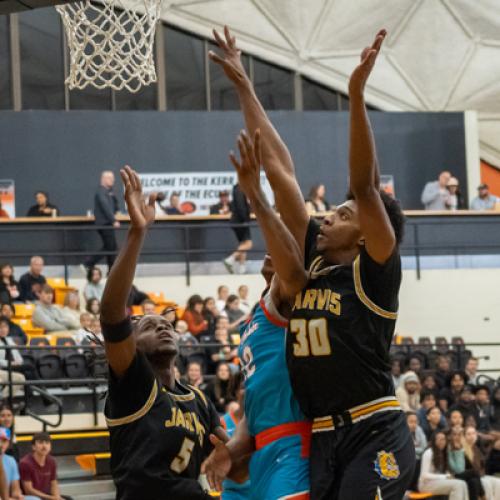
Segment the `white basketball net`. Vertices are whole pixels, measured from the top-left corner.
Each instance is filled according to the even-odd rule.
[[[117,90],[127,89],[131,92],[137,92],[140,88],[157,80],[154,61],[154,42],[156,25],[160,15],[162,0],[131,0],[119,1],[103,0],[99,3],[88,0],[56,6],[62,18],[70,51],[70,73],[65,82],[71,89],[85,89],[89,84],[99,89],[110,88]]]

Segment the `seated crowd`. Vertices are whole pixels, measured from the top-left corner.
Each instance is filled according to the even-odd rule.
[[[436,366],[425,369],[417,357],[410,355],[407,360],[392,359],[392,375],[396,390],[396,395],[407,416],[407,421],[413,437],[417,456],[417,464],[412,489],[444,496],[454,499],[500,499],[500,477],[494,477],[500,470],[500,387],[485,376],[485,383],[478,383],[478,359],[472,356],[467,359],[463,370],[458,366],[453,368],[451,358],[444,352],[437,357]]]

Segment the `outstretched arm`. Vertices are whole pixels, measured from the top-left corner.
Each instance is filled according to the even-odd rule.
[[[268,251],[271,256],[274,268],[279,279],[280,288],[279,289],[280,301],[288,301],[295,297],[296,293],[300,291],[307,282],[307,276],[304,268],[302,253],[298,244],[288,229],[273,210],[261,188],[260,179],[261,153],[261,134],[258,128],[254,136],[254,143],[245,132],[241,131],[238,140],[238,146],[241,158],[240,163],[232,151],[230,155],[231,161],[237,171],[239,185],[248,198],[263,233]]]
[[[374,139],[364,100],[364,90],[366,82],[372,70],[386,34],[386,30],[381,30],[377,35],[371,47],[365,48],[362,53],[360,63],[352,73],[349,84],[350,110],[350,150],[349,157],[350,179],[350,188],[358,206],[361,231],[365,238],[365,247],[372,259],[381,264],[385,263],[393,252],[396,242],[395,234],[379,192],[379,172]]]
[[[257,96],[250,80],[241,62],[241,52],[236,46],[236,41],[226,26],[224,30],[224,38],[215,30],[213,31],[215,40],[222,52],[222,56],[217,55],[211,50],[209,54],[211,59],[222,67],[227,77],[232,81],[236,88],[248,132],[253,137],[257,129],[261,129],[262,137],[262,158],[266,175],[274,192],[276,205],[285,223],[303,250],[309,218],[301,191],[296,179],[293,162],[289,151],[269,119]]]
[[[130,227],[125,244],[121,250],[109,274],[104,291],[101,306],[101,323],[109,327],[103,330],[107,360],[115,375],[119,376],[125,373],[135,357],[136,347],[135,339],[131,332],[115,331],[110,326],[118,325],[126,319],[126,308],[135,273],[136,266],[148,227],[154,220],[155,214],[155,195],[150,195],[148,205],[144,202],[141,183],[139,177],[135,171],[127,166],[120,171],[125,189],[125,199],[130,217]]]

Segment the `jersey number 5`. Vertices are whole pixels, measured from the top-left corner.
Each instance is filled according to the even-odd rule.
[[[183,472],[188,466],[195,444],[190,438],[185,438],[179,451],[177,455],[172,462],[170,466],[171,470],[179,474]]]
[[[292,319],[290,322],[290,330],[295,336],[295,341],[293,345],[293,353],[295,357],[318,356],[326,356],[331,354],[331,347],[328,335],[327,322],[326,318],[316,318],[308,321],[304,319]]]

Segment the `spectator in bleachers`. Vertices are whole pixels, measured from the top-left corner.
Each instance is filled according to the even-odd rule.
[[[205,356],[203,348],[201,348],[197,339],[188,329],[188,325],[184,320],[179,320],[176,324],[175,329],[178,335],[179,356],[185,367],[192,361],[198,361],[204,367]]]
[[[419,483],[419,491],[432,493],[438,495],[449,495],[449,500],[468,500],[467,484],[461,480],[453,478],[450,472],[448,464],[448,455],[447,451],[448,445],[448,440],[446,434],[441,431],[437,431],[432,437],[430,441],[429,446],[422,456]]]
[[[47,193],[43,191],[36,191],[35,196],[36,204],[30,207],[27,213],[26,217],[55,217],[59,215],[59,211],[57,207],[49,202],[49,198]]]
[[[229,289],[226,285],[222,285],[218,287],[217,291],[217,295],[216,306],[220,314],[223,312],[226,306],[227,299],[229,296]]]
[[[174,307],[168,306],[161,312],[161,316],[163,316],[164,317],[166,321],[170,322],[171,324],[175,326],[177,319],[176,308]]]
[[[439,394],[439,402],[441,409],[445,412],[454,405],[458,402],[460,394],[464,387],[467,382],[467,377],[464,372],[456,370],[450,373],[448,377],[446,382],[446,386],[442,388]]]
[[[130,293],[127,304],[128,307],[141,305],[143,301],[149,298],[147,294],[145,292],[141,291],[134,285],[132,285]]]
[[[4,317],[8,320],[9,324],[9,331],[8,336],[12,338],[19,345],[26,345],[27,341],[27,336],[23,329],[18,325],[11,320],[15,314],[15,306],[12,304],[6,303],[0,305],[0,316]]]
[[[427,371],[422,372],[421,376],[421,380],[422,390],[433,392],[437,401],[439,394],[439,390],[437,386],[433,371],[425,370]]]
[[[471,202],[470,208],[473,210],[483,211],[486,210],[494,210],[498,201],[497,197],[489,193],[489,185],[483,183],[478,186],[478,196],[474,198]]]
[[[215,299],[212,297],[206,297],[203,302],[203,311],[202,313],[203,317],[207,323],[206,335],[213,338],[215,334],[216,324],[217,319],[220,314],[216,306]]]
[[[426,425],[427,417],[427,411],[431,408],[437,406],[437,400],[433,392],[425,389],[422,389],[420,396],[420,408],[416,411],[418,418],[420,427],[424,427]],[[445,424],[444,415],[443,417],[443,424]]]
[[[418,424],[418,418],[415,412],[406,412],[407,423],[413,440],[415,449],[416,457],[416,465],[413,480],[410,486],[411,489],[417,489],[418,478],[420,471],[420,464],[422,455],[427,447],[427,440],[424,433],[422,429]]]
[[[469,425],[471,418],[477,428],[478,421],[478,413],[475,404],[474,396],[473,391],[471,387],[466,385],[460,393],[458,401],[454,405],[450,407],[450,411],[457,410],[461,412],[464,418],[465,425]]]
[[[414,355],[411,355],[408,361],[408,369],[413,372],[418,376],[420,376],[422,369],[422,364],[421,360],[418,356]]]
[[[189,331],[195,336],[198,336],[207,330],[208,326],[207,322],[204,318],[202,313],[203,311],[203,300],[200,295],[192,295],[188,300],[185,311],[181,319],[187,323]]]
[[[248,286],[246,285],[240,285],[238,289],[239,307],[242,312],[246,315],[247,315],[251,312],[252,306],[248,300],[249,290]]]
[[[451,372],[451,363],[449,357],[443,354],[438,356],[437,363],[437,368],[434,374],[434,376],[437,386],[438,390],[443,389],[446,385],[449,376]]]
[[[331,205],[325,200],[326,191],[326,187],[322,184],[317,184],[312,186],[306,199],[305,203],[308,214],[311,215],[324,212],[329,210]]]
[[[467,361],[465,368],[465,372],[468,378],[468,382],[473,385],[477,385],[477,379],[479,375],[478,370],[479,365],[479,361],[478,358],[471,356]]]
[[[86,311],[93,315],[95,317],[99,317],[100,315],[100,311],[101,307],[99,299],[93,298],[86,302]]]
[[[49,285],[44,284],[39,295],[39,300],[36,304],[32,317],[32,321],[35,326],[42,328],[47,332],[62,331],[73,329],[73,323],[68,321],[63,314],[60,306],[53,304],[54,290]]]
[[[71,292],[66,293],[64,300],[63,307],[61,311],[65,319],[67,325],[71,326],[70,330],[77,330],[80,326],[80,316],[81,312],[80,307],[80,300],[78,292],[74,291],[69,291]]]
[[[449,412],[448,417],[448,428],[453,429],[451,428],[458,427],[463,427],[464,425],[464,420],[463,416],[461,412],[457,410],[454,410]]]
[[[26,302],[33,302],[38,300],[42,286],[46,284],[46,278],[42,275],[44,263],[43,257],[38,256],[33,256],[30,261],[30,266],[29,271],[21,276],[19,282],[19,287],[20,293],[19,300]]]
[[[465,441],[464,446],[465,452],[469,459],[476,469],[480,471],[481,480],[485,493],[485,499],[499,500],[500,496],[500,478],[486,475],[485,464],[485,458],[477,445],[478,441],[478,434],[476,430],[472,425],[465,428]]]
[[[188,363],[185,378],[187,384],[197,388],[204,392],[205,392],[207,384],[204,381],[202,365],[199,361],[192,361]]]
[[[475,403],[477,419],[477,428],[478,432],[485,434],[490,432],[491,428],[490,419],[492,413],[492,409],[490,403],[490,395],[489,388],[484,385],[474,387]]]
[[[219,203],[215,204],[210,207],[210,215],[230,215],[231,211],[230,196],[228,191],[224,190],[219,192]]]
[[[24,497],[20,487],[20,478],[18,465],[14,457],[13,457],[7,453],[10,445],[10,430],[4,427],[0,427],[0,450],[2,457],[2,463],[9,491],[9,500],[37,500],[37,497],[30,496]]]
[[[86,302],[87,302],[91,299],[96,299],[101,302],[105,284],[102,281],[102,272],[100,268],[96,267],[88,268],[87,275],[87,282],[84,288],[83,294]]]
[[[230,295],[227,300],[225,310],[229,322],[228,329],[230,334],[239,332],[239,328],[241,324],[246,318],[248,316],[239,308],[240,302],[238,296],[234,295]]]
[[[478,500],[484,497],[484,490],[480,478],[480,471],[475,469],[474,465],[470,461],[466,455],[464,447],[464,432],[462,427],[456,427],[451,429],[449,438],[448,457],[449,468],[454,477],[462,480],[466,482],[469,493],[469,500]]]
[[[398,359],[393,359],[391,362],[391,375],[395,390],[397,390],[400,385],[402,376],[402,372],[401,361]]]
[[[217,365],[215,377],[207,385],[205,392],[214,404],[217,411],[221,414],[225,413],[226,406],[235,396],[232,390],[233,387],[231,371],[228,363],[222,361]]]
[[[402,410],[406,412],[411,411],[416,412],[420,407],[420,382],[418,377],[413,371],[409,371],[403,374],[401,382],[395,394],[401,405]]]
[[[446,422],[443,423],[443,415],[439,407],[435,406],[428,409],[426,415],[426,420],[422,426],[427,439],[429,441],[433,433],[446,429]]]
[[[24,383],[26,377],[15,368],[22,368],[23,360],[16,348],[11,351],[13,357],[12,366],[13,395],[16,396],[22,392],[23,386],[15,385],[14,384]],[[8,384],[9,376],[8,371],[4,369],[8,365],[7,360],[7,349],[0,349],[0,384],[2,387],[2,397],[7,398],[9,394],[9,389]],[[9,330],[9,324],[7,319],[3,317],[0,317],[0,345],[15,345],[14,341],[11,338],[7,337]]]
[[[144,315],[151,315],[156,314],[156,305],[154,301],[148,298],[141,303],[142,313]]]
[[[170,196],[169,202],[169,206],[165,207],[160,205],[165,214],[170,215],[185,215],[182,209],[180,201],[180,193],[176,192],[172,192]]]
[[[500,386],[497,386],[493,392],[491,403],[492,407],[490,421],[492,431],[500,432]]]
[[[93,315],[87,311],[80,314],[80,328],[74,333],[75,342],[80,345],[86,340],[89,334],[89,329],[90,331]]]
[[[451,177],[447,183],[447,189],[449,193],[448,201],[447,199],[446,204],[446,209],[452,211],[464,208],[464,203],[462,195],[459,188],[459,182],[457,178]]]
[[[6,263],[0,266],[0,303],[11,303],[20,299],[19,283],[15,280],[14,275],[14,270],[11,264]]]
[[[1,426],[9,430],[10,434],[10,444],[8,449],[6,453],[14,458],[18,463],[20,457],[15,430],[15,420],[14,413],[12,409],[7,403],[0,404],[0,426]]]
[[[425,208],[425,210],[447,210],[446,204],[449,198],[449,192],[446,186],[451,177],[451,173],[447,171],[443,171],[439,176],[438,180],[429,182],[424,187],[421,197],[421,201]]]
[[[51,439],[49,434],[43,432],[34,434],[32,441],[32,453],[24,456],[20,462],[20,473],[22,488],[25,494],[37,496],[41,498],[53,500],[70,500],[70,497],[60,494],[59,485],[57,478],[57,465],[55,459],[50,455],[51,449]]]
[[[230,345],[229,333],[226,327],[221,326],[222,322],[218,324],[215,333],[215,338],[212,347],[207,348],[207,353],[209,357],[210,363],[209,362],[210,373],[213,373],[213,370],[219,362],[226,362],[231,363],[234,369],[236,366],[235,361],[237,357],[237,348]]]
[[[104,338],[103,338],[100,320],[97,316],[92,316],[90,323],[90,328],[89,328],[92,333],[103,342],[104,342]]]

